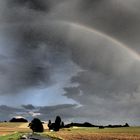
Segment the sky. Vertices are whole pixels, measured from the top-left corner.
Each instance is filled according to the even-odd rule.
[[[14,116],[22,116],[30,120],[34,117],[38,117],[43,120],[55,119],[55,116],[60,115],[65,122],[83,122],[88,121],[94,124],[123,124],[127,122],[131,125],[140,125],[140,41],[140,1],[138,0],[77,0],[0,0],[0,120],[8,120]]]

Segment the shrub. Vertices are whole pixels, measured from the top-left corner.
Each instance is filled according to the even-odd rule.
[[[43,132],[44,130],[42,123],[38,118],[34,118],[29,125],[30,129],[32,129],[33,132]]]

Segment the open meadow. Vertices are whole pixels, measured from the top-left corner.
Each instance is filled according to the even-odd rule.
[[[95,128],[80,128],[76,127],[70,128],[62,129],[58,132],[49,132],[48,127],[47,129],[47,124],[44,124],[45,130],[45,132],[40,135],[46,136],[50,136],[51,137],[60,139],[65,140],[140,140],[140,127],[136,127],[120,128],[107,128],[103,129]],[[14,140],[18,140],[19,137],[24,134],[30,133],[32,132],[28,127],[28,123],[0,123],[0,140],[10,140],[8,139]]]

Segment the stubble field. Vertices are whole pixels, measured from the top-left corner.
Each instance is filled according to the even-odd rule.
[[[49,132],[47,128],[47,124],[44,124],[45,128],[45,132],[42,134],[41,135],[45,136],[49,136],[58,138],[64,140],[140,140],[140,127],[136,127],[120,128],[107,128],[103,129],[93,128],[81,128],[75,127],[73,128],[63,129],[58,132]],[[13,137],[18,135],[19,134],[21,135],[25,133],[31,133],[31,131],[28,127],[28,123],[0,123],[0,140],[9,140],[9,137],[6,135],[10,135],[10,139],[12,136],[11,134],[15,134]],[[17,140],[16,136],[13,140]]]
[[[60,131],[55,133],[53,132],[46,132],[47,135],[49,135],[53,136],[58,137],[64,140],[140,140],[140,127],[130,127],[128,128],[107,128],[103,129],[93,128],[78,128],[64,129]]]

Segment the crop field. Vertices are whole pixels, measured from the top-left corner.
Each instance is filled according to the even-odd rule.
[[[2,136],[8,134],[12,134],[18,132],[23,133],[26,132],[24,133],[28,132],[32,132],[31,131],[28,127],[28,123],[0,123],[0,135]]]
[[[140,127],[131,127],[127,128],[107,128],[103,129],[93,128],[78,128],[64,129],[60,131],[55,133],[56,132],[46,132],[47,135],[51,135],[57,137],[61,138],[59,139],[68,140],[140,140]]]
[[[64,129],[62,129],[58,132],[49,132],[49,130],[47,128],[47,124],[44,124],[45,128],[45,132],[42,134],[40,135],[47,136],[58,138],[62,140],[140,140],[140,127],[136,127],[120,128],[107,128],[103,129],[95,128],[80,128],[76,127]],[[31,131],[28,127],[28,123],[0,123],[0,140],[9,140],[9,138],[13,140],[18,140],[18,137],[23,134],[26,133],[31,133]]]

